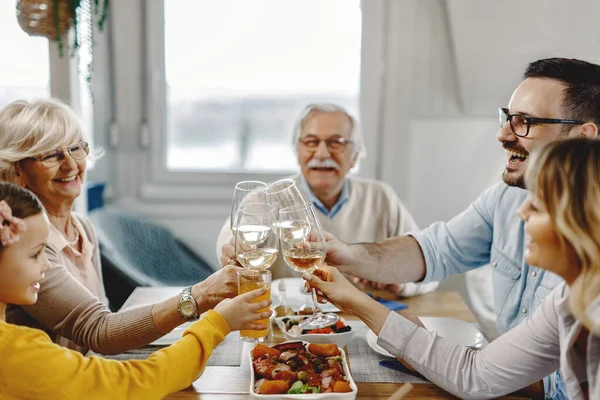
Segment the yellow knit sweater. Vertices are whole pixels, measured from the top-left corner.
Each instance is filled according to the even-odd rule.
[[[170,346],[154,353],[145,361],[119,361],[93,357],[86,358],[80,353],[55,345],[43,331],[19,326],[0,321],[0,399],[159,399],[170,393],[186,388],[201,374],[213,350],[230,331],[227,323],[216,311],[209,311],[201,320],[195,323],[186,330],[182,339]]]

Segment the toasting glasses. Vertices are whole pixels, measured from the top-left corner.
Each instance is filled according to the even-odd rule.
[[[286,264],[295,271],[312,273],[325,259],[327,251],[327,246],[324,233],[316,216],[313,206],[305,204],[280,209],[278,229],[281,249]],[[313,305],[313,315],[303,321],[298,325],[303,329],[316,329],[325,327],[335,324],[340,318],[334,314],[323,314],[318,307],[316,291],[313,287],[312,293]]]
[[[237,220],[234,231],[235,252],[237,260],[247,269],[264,270],[272,266],[277,258],[278,254],[277,238],[272,229],[274,221],[273,207],[266,203],[247,203],[240,207]]]
[[[246,203],[266,203],[266,193],[267,186],[264,182],[256,181],[243,181],[236,184],[233,197],[230,219],[230,228],[233,234],[235,235],[236,224],[238,220],[239,212],[241,206]]]

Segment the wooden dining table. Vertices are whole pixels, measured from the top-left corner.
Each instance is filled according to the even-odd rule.
[[[184,400],[201,399],[208,400],[243,399],[250,398],[249,391],[249,381],[247,372],[248,366],[243,364],[238,367],[216,366],[207,366],[201,376],[193,385],[186,389],[165,397],[171,400],[177,399]],[[417,316],[442,317],[456,318],[468,322],[475,322],[475,318],[457,292],[438,291],[427,294],[408,298],[400,300],[408,306],[407,311]],[[136,288],[122,308],[131,308],[147,304],[151,304],[173,295],[179,292],[180,288],[171,288],[142,287]],[[386,399],[403,385],[399,383],[388,383],[356,382],[358,389],[357,399]],[[454,399],[457,398],[432,383],[425,384],[413,384],[413,389],[403,398],[412,400],[421,399]],[[530,390],[501,397],[506,400],[536,399],[540,392],[536,386],[532,396]],[[273,329],[266,343],[272,345],[286,340],[277,327]],[[375,292],[374,295],[389,299],[392,294],[385,292]],[[341,313],[342,318],[351,321],[357,318]]]

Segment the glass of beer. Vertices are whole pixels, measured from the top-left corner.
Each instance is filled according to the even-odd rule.
[[[269,288],[266,293],[251,301],[252,302],[260,302],[270,300],[271,292],[271,280],[272,276],[270,271],[264,270],[247,269],[238,271],[238,294],[246,293],[265,286]],[[267,325],[267,328],[262,330],[240,330],[240,340],[252,342],[262,342],[267,339],[269,331],[269,318],[258,320],[254,322],[262,324]],[[264,308],[257,311],[258,312],[265,312],[270,310],[269,306]]]

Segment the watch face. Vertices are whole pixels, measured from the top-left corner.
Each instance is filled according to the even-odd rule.
[[[190,301],[183,301],[180,306],[181,313],[187,317],[191,317],[195,314],[195,309],[194,304]]]

